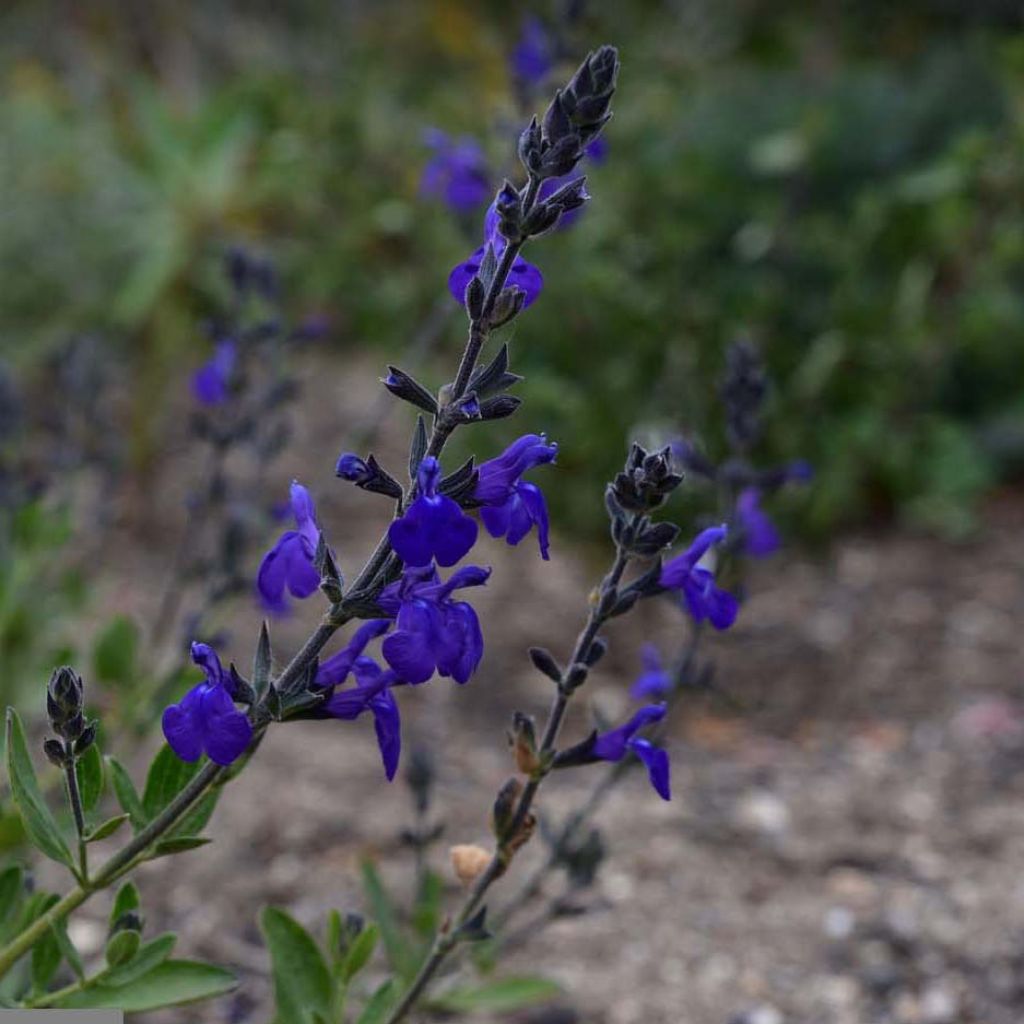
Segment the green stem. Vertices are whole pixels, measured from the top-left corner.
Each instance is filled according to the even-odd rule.
[[[436,936],[430,953],[402,998],[386,1019],[386,1024],[399,1024],[416,1004],[458,941],[459,930],[476,912],[489,888],[506,870],[513,852],[500,846],[465,899],[449,927]],[[600,628],[607,619],[607,613],[602,611],[603,603],[600,598],[592,606],[586,622],[577,639],[571,656],[566,665],[549,713],[539,749],[541,754],[553,751],[573,691],[567,685],[573,665],[583,662]],[[515,837],[524,824],[543,780],[543,776],[530,781],[523,790],[510,826],[505,831],[506,836]],[[599,593],[602,597],[617,588],[629,560],[629,553],[619,547],[612,567],[602,582]]]

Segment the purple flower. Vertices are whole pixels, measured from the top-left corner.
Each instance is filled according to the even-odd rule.
[[[493,202],[485,217],[485,243],[466,261],[455,266],[449,276],[448,283],[449,291],[458,302],[464,304],[466,290],[470,282],[478,272],[485,255],[487,243],[493,245],[496,259],[500,259],[507,242],[498,229],[498,218]],[[523,290],[525,294],[523,309],[532,304],[543,289],[543,277],[538,269],[518,255],[513,263],[508,275],[506,286],[515,286]]]
[[[214,763],[228,766],[245,751],[252,739],[252,728],[247,716],[236,708],[233,700],[235,689],[232,674],[225,672],[215,651],[206,643],[191,644],[191,659],[205,671],[206,679],[188,692],[180,703],[166,707],[162,717],[162,728],[168,744],[177,756],[185,761],[194,762],[205,753]]]
[[[420,189],[422,194],[442,199],[456,213],[471,213],[485,203],[491,194],[488,171],[484,155],[479,145],[471,138],[463,138],[456,141],[440,130],[430,129],[425,135],[425,142],[434,150],[434,154],[425,167],[421,178]]]
[[[634,736],[640,729],[664,718],[666,711],[665,704],[653,704],[639,709],[628,722],[617,728],[597,736],[589,752],[593,758],[617,763],[629,752],[633,753],[645,764],[651,784],[658,794],[666,801],[670,799],[670,767],[667,753],[644,739]]]
[[[549,33],[540,19],[534,16],[524,18],[520,37],[510,56],[510,65],[513,75],[520,81],[529,85],[538,86],[543,85],[551,72],[554,56],[554,45]]]
[[[351,670],[355,677],[356,687],[343,690],[336,690],[316,712],[319,717],[352,720],[369,710],[373,715],[376,734],[387,779],[392,780],[398,767],[401,746],[400,710],[389,688],[401,682],[393,671],[384,671],[372,658],[356,656],[338,681],[342,683]],[[317,679],[318,684],[325,666],[321,666]],[[379,634],[370,632],[366,639]],[[356,636],[366,628],[362,627]]]
[[[521,437],[511,445],[499,456],[482,464],[479,468],[479,478],[473,495],[482,505],[480,514],[486,528],[493,537],[506,537],[508,545],[517,545],[536,524],[541,555],[546,561],[549,557],[548,531],[549,527],[546,504],[542,493],[536,485],[520,481],[521,476],[533,467],[553,461],[557,454],[557,444],[546,444],[544,435],[529,434]]]
[[[346,646],[324,661],[319,664],[314,685],[321,687],[337,686],[344,682],[370,641],[384,634],[391,626],[391,619],[374,619],[366,622],[357,629]]]
[[[204,405],[216,405],[224,403],[230,397],[230,384],[237,360],[237,350],[234,340],[227,339],[218,343],[210,360],[194,373],[192,380],[192,389],[195,398]]]
[[[757,488],[750,487],[743,490],[739,495],[736,502],[736,516],[743,535],[743,551],[751,557],[764,557],[776,551],[780,545],[780,538],[778,532],[771,519],[760,507],[761,494]]]
[[[659,581],[664,588],[681,591],[687,606],[696,623],[708,619],[717,630],[727,629],[734,622],[738,612],[738,602],[732,594],[716,586],[713,572],[696,565],[712,546],[722,542],[727,534],[725,526],[709,528],[701,532],[687,551],[677,556],[664,565]]]
[[[630,690],[630,695],[635,699],[645,699],[653,697],[663,697],[673,690],[673,681],[671,673],[666,670],[659,651],[653,644],[645,644],[642,651],[642,659],[643,671],[633,684]]]
[[[315,506],[308,490],[294,480],[290,488],[291,508],[297,528],[283,533],[274,546],[263,558],[257,574],[257,588],[264,604],[270,611],[281,612],[286,611],[285,589],[298,599],[310,596],[319,587],[320,577],[313,564],[320,535],[316,520]]]
[[[441,470],[436,458],[429,456],[422,459],[418,472],[419,494],[402,516],[394,521],[389,528],[389,538],[395,551],[407,566],[419,567],[429,565],[433,559],[441,566],[452,566],[466,555],[477,539],[478,527],[474,520],[465,514],[454,500],[438,493],[436,489]]]
[[[435,568],[407,570],[401,580],[385,588],[378,597],[378,603],[386,613],[396,617],[396,629],[382,643],[382,655],[399,678],[411,684],[424,683],[436,672],[442,676],[454,678],[458,683],[465,683],[474,672],[483,655],[483,639],[476,613],[468,603],[454,600],[450,596],[455,590],[485,584],[491,570],[473,566],[466,566],[453,573],[447,582],[441,584]]]

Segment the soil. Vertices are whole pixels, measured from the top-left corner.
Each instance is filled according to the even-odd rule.
[[[695,694],[681,706],[668,734],[675,798],[665,804],[635,772],[613,791],[598,817],[609,855],[593,887],[574,896],[577,913],[540,926],[503,959],[500,974],[542,974],[563,986],[557,1002],[510,1017],[524,1024],[1017,1024],[1024,1018],[1024,690],[1019,629],[1024,621],[1024,504],[1010,495],[987,508],[977,541],[956,545],[900,533],[839,539],[825,556],[786,551],[752,568],[749,599],[735,628],[710,640],[722,694]],[[368,720],[273,728],[250,768],[232,785],[210,825],[211,846],[139,870],[150,934],[168,927],[181,930],[179,952],[232,966],[242,978],[239,992],[209,1004],[153,1015],[154,1022],[270,1020],[268,960],[256,923],[261,905],[279,904],[322,935],[327,909],[365,910],[358,864],[369,855],[400,892],[412,885],[412,856],[399,837],[413,815],[407,788],[385,782]],[[496,791],[511,773],[504,730],[515,708],[543,716],[550,693],[523,653],[531,643],[566,651],[602,566],[556,535],[551,563],[542,563],[532,542],[513,550],[489,540],[480,549],[495,570],[490,585],[472,598],[484,623],[488,653],[476,677],[463,688],[441,679],[401,694],[406,754],[419,742],[437,753],[438,777],[431,817],[446,829],[428,857],[448,881],[448,906],[460,896],[446,856],[450,843],[488,843],[488,814]],[[386,502],[331,481],[329,465],[345,433],[340,417],[295,441],[345,569],[350,577],[370,536],[387,520]],[[595,707],[611,718],[625,711],[642,641],[655,640],[667,651],[683,639],[683,620],[662,606],[611,625],[609,654],[584,692],[565,735],[582,739]],[[554,824],[581,801],[600,775],[599,767],[556,775],[542,792],[540,814]],[[546,850],[537,836],[495,889],[494,908]],[[286,655],[316,617],[308,606],[275,628],[277,650]],[[103,906],[87,907],[72,931],[85,950],[101,941]],[[259,616],[249,607],[226,652],[244,663]],[[121,601],[147,601],[129,589],[139,566],[113,563]],[[401,466],[399,448],[386,441],[378,450]],[[370,390],[360,378],[347,384],[348,397]],[[379,982],[384,966],[375,960],[366,981]],[[561,894],[562,878],[553,875],[545,892]]]

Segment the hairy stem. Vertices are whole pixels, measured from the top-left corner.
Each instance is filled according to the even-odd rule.
[[[85,839],[86,825],[76,769],[76,763],[72,753],[71,744],[66,743],[66,759],[64,769],[66,789],[75,824],[78,843],[78,874],[80,881],[84,884],[88,884],[88,866],[87,851]]]

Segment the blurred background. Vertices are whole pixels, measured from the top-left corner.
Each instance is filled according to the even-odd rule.
[[[370,447],[401,468],[411,415],[374,395],[388,362],[439,386],[461,352],[465,316],[446,290],[449,271],[480,244],[485,207],[506,174],[517,179],[514,138],[586,51],[605,41],[619,46],[623,68],[605,152],[586,162],[591,203],[575,223],[530,247],[547,283],[542,297],[506,334],[525,407],[514,420],[489,427],[486,456],[523,431],[545,431],[562,446],[548,487],[557,548],[550,570],[531,551],[497,549],[487,673],[504,684],[413,715],[424,735],[455,731],[455,764],[480,765],[518,700],[543,703],[520,653],[529,642],[564,646],[575,619],[552,623],[550,609],[579,607],[601,564],[606,522],[600,495],[633,436],[660,443],[679,437],[717,461],[727,454],[718,390],[728,344],[743,337],[759,348],[771,379],[759,464],[809,461],[815,480],[773,499],[790,548],[749,574],[750,610],[720,653],[734,702],[702,695],[677,731],[680,799],[668,808],[614,804],[620,836],[602,898],[616,914],[556,924],[545,955],[569,994],[550,1022],[1017,1023],[1024,1007],[1024,894],[1012,866],[1024,843],[1019,807],[1024,721],[1019,703],[1024,444],[1024,15],[1012,0],[569,2],[291,0],[281,3],[8,0],[1,9],[0,428],[4,560],[0,568],[0,690],[4,699],[35,700],[52,663],[71,658],[105,688],[97,698],[123,732],[150,746],[154,700],[183,686],[182,637],[197,622],[243,664],[259,619],[250,583],[293,475],[310,484],[348,576],[388,516],[381,503],[332,479],[338,452]],[[250,970],[245,996],[202,1019],[259,1019],[263,956],[244,902],[295,900],[314,923],[322,900],[360,899],[345,875],[357,848],[387,849],[405,799],[397,794],[368,824],[326,827],[329,803],[309,795],[253,843],[268,871],[187,919],[247,848],[253,804],[240,799],[160,912],[183,927],[192,949]],[[266,407],[282,410],[243,455],[217,453],[217,421],[198,415],[193,376],[239,319],[283,338]],[[324,749],[311,767],[300,727],[238,786],[253,801],[285,771],[320,786],[336,755]],[[445,783],[458,805],[484,807],[497,767],[476,785],[452,768]],[[243,306],[223,261],[239,248],[262,269]],[[640,635],[622,637],[609,688],[634,675]],[[342,761],[382,786],[367,736]],[[310,612],[276,625],[284,649],[308,630]],[[709,497],[694,485],[678,508],[706,513]],[[452,199],[451,168],[481,185]],[[646,632],[668,642],[677,626],[656,617]],[[225,517],[205,514],[240,477]],[[647,828],[656,841],[636,851],[625,833]],[[669,888],[678,920],[658,921]],[[453,447],[464,458],[480,442],[476,433]]]

